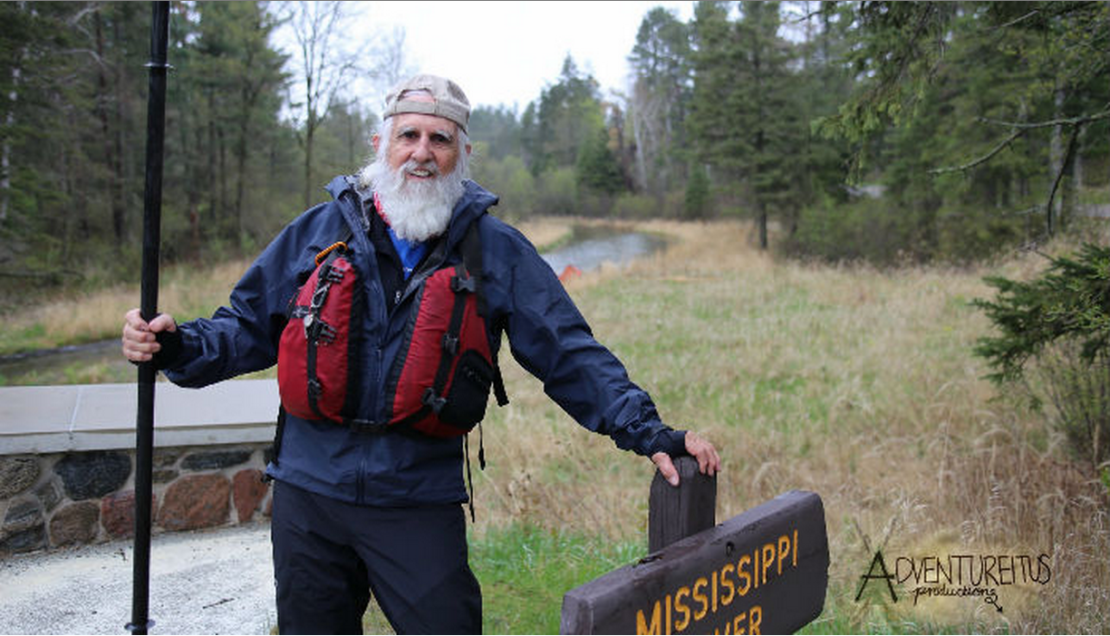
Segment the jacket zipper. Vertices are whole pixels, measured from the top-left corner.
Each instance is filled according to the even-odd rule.
[[[380,420],[384,411],[384,392],[382,378],[384,377],[383,362],[384,357],[383,348],[390,318],[390,314],[384,310],[385,304],[384,287],[381,281],[381,276],[375,263],[376,257],[373,246],[356,214],[354,220],[368,247],[364,252],[362,272],[373,271],[373,276],[367,276],[365,282],[370,288],[364,296],[367,315],[371,312],[376,312],[375,320],[383,326],[381,332],[373,345],[373,358],[367,366],[369,372],[377,374],[370,379],[372,387],[378,387],[371,412],[374,418]],[[365,504],[367,492],[366,477],[368,473],[367,464],[367,445],[360,444],[358,473],[356,475],[356,501],[360,504]],[[348,193],[348,203],[353,202],[357,213],[362,202],[352,193]],[[349,214],[345,214],[344,222],[350,224]]]

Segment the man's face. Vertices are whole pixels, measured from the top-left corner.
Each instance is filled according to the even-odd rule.
[[[403,113],[394,116],[390,138],[386,147],[388,165],[394,172],[408,165],[403,174],[405,182],[430,180],[440,176],[449,174],[454,170],[459,158],[458,126],[450,120],[432,115],[413,113]],[[383,140],[376,135],[371,139],[377,153]],[[470,152],[469,143],[464,150]]]

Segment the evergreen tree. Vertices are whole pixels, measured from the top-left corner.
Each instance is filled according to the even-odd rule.
[[[995,372],[989,376],[998,383],[1010,383],[1032,376],[1036,380],[1022,385],[1036,404],[1048,400],[1055,409],[1053,425],[1063,432],[1073,451],[1093,465],[1104,463],[1110,455],[1110,338],[1110,248],[1086,243],[1075,257],[1050,258],[1050,267],[1028,283],[1000,277],[987,278],[987,282],[998,290],[995,300],[976,300],[975,304],[986,312],[1000,334],[979,339],[975,352],[988,360]]]
[[[529,105],[522,122],[523,132],[522,139],[534,176],[552,168],[575,166],[582,145],[593,140],[598,130],[604,128],[604,115],[598,91],[598,82],[591,76],[580,72],[570,55],[564,61],[558,81],[542,91],[538,101]]]
[[[1025,229],[1031,239],[1053,235],[1065,211],[1058,204],[1070,189],[1076,164],[1104,152],[1105,144],[1081,144],[1084,131],[1104,130],[1110,111],[1106,107],[1110,26],[1110,8],[1104,3],[1081,2],[995,3],[872,3],[852,4],[857,42],[852,59],[862,79],[861,87],[836,115],[823,121],[823,129],[858,144],[856,176],[865,174],[867,160],[878,157],[888,182],[907,193],[900,202],[927,202],[923,227],[931,227],[928,251],[944,253],[950,238],[966,244],[962,251],[975,254],[977,245],[1004,245],[1016,222],[1004,217],[1032,209],[1044,215],[1042,226]],[[954,229],[938,223],[941,218],[959,220]]]
[[[586,192],[611,196],[624,189],[624,181],[620,166],[610,147],[610,137],[606,129],[598,129],[592,139],[582,144],[575,166],[580,193]]]
[[[269,47],[268,40],[276,25],[276,19],[255,2],[201,3],[197,5],[197,37],[187,79],[195,83],[202,93],[206,121],[200,124],[206,127],[209,175],[208,225],[220,237],[237,246],[249,226],[244,217],[247,202],[247,185],[255,179],[250,169],[250,158],[257,150],[257,135],[266,127],[276,125],[279,102],[272,98],[284,85],[286,77],[282,71],[285,57]]]
[[[772,211],[791,220],[801,204],[793,185],[797,179],[805,124],[790,93],[792,48],[778,34],[780,24],[779,5],[773,2],[741,2],[739,20],[730,20],[726,6],[701,1],[694,10],[696,39],[694,96],[691,106],[691,128],[702,149],[702,156],[711,164],[721,168],[729,181],[739,188],[742,197],[753,209],[758,223],[761,248],[768,247],[767,224]]]
[[[684,199],[684,214],[687,219],[702,219],[706,214],[710,200],[710,182],[704,166],[699,164],[690,169]]]
[[[472,110],[468,126],[470,138],[476,142],[483,144],[484,151],[480,156],[484,159],[502,160],[511,155],[521,156],[522,148],[522,128],[514,113],[507,107],[476,106]]]
[[[988,359],[996,372],[990,376],[998,381],[1019,379],[1028,361],[1042,352],[1045,347],[1061,339],[1074,338],[1081,342],[1080,354],[1085,362],[1093,362],[1097,357],[1110,355],[1110,248],[1086,243],[1076,257],[1049,258],[1051,264],[1041,275],[1029,282],[1014,281],[1003,277],[990,277],[985,280],[999,291],[994,301],[975,300],[975,305],[983,310],[1001,332],[999,336],[981,338],[975,352]]]
[[[635,143],[635,173],[637,186],[659,196],[681,183],[687,158],[685,124],[692,88],[690,27],[677,19],[672,11],[658,7],[649,11],[642,20],[629,60],[634,76],[631,110],[631,121]]]

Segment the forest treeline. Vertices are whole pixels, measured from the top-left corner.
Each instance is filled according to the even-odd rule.
[[[629,56],[631,85],[608,93],[571,58],[522,113],[507,107],[477,107],[471,121],[474,178],[502,196],[500,213],[516,218],[539,214],[699,219],[726,216],[752,218],[764,248],[773,240],[791,253],[831,260],[866,259],[879,263],[971,259],[1060,232],[1082,203],[1105,203],[1110,174],[1110,4],[1101,2],[697,2],[688,22],[660,7],[644,15]],[[332,175],[352,172],[366,161],[377,114],[350,79],[360,72],[384,83],[403,74],[403,34],[380,46],[337,55],[343,3],[173,2],[163,210],[163,257],[169,261],[216,259],[256,252],[287,221],[323,196],[321,188]],[[0,287],[65,282],[96,276],[117,280],[135,278],[141,222],[150,11],[148,3],[100,2],[0,2]],[[294,25],[298,45],[283,53],[273,39],[282,22]]]

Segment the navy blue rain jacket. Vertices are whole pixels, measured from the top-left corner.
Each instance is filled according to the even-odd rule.
[[[521,233],[485,212],[498,198],[469,180],[451,218],[446,237],[450,247],[445,265],[460,262],[459,245],[470,223],[479,223],[484,273],[483,288],[492,323],[505,329],[515,360],[544,383],[545,392],[586,429],[611,436],[617,446],[646,456],[662,450],[674,456],[684,453],[684,434],[663,425],[648,394],[631,382],[620,360],[594,339],[588,326],[552,270]],[[198,319],[180,325],[182,350],[164,371],[171,381],[181,386],[199,387],[274,365],[288,305],[312,267],[315,254],[348,234],[346,228],[364,228],[360,198],[349,177],[337,177],[327,188],[335,200],[312,207],[287,226],[248,269],[231,294],[229,306],[219,308],[210,319]],[[278,455],[266,470],[272,477],[320,494],[357,504],[396,506],[465,502],[467,497],[462,470],[462,440],[398,434],[360,433],[330,422],[305,420],[289,415]],[[407,292],[391,313],[387,311],[373,248],[365,232],[356,231],[352,240],[355,260],[364,277],[367,318],[362,328],[360,420],[387,421],[386,377],[402,344],[403,332],[414,294]],[[491,346],[495,356],[502,334],[494,333]]]

